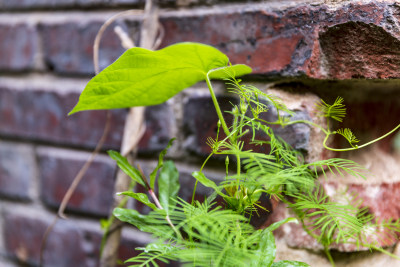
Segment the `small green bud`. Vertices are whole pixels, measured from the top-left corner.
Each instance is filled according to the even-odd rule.
[[[244,114],[245,114],[248,108],[248,105],[244,103],[241,103],[240,105],[241,113]]]
[[[234,116],[238,116],[239,115],[239,111],[237,106],[235,106],[232,111],[234,115]]]
[[[221,126],[221,122],[222,121],[218,120],[217,127],[220,128]]]

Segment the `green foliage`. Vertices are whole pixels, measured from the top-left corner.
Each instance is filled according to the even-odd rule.
[[[134,167],[130,165],[126,157],[123,156],[119,153],[115,151],[109,150],[108,152],[109,156],[117,162],[118,167],[122,170],[135,182],[140,184],[146,188],[146,184],[139,170]]]
[[[123,195],[128,196],[137,200],[146,205],[154,210],[155,210],[158,208],[149,200],[147,195],[143,193],[137,193],[130,191],[126,191],[124,192],[119,193],[119,195]]]
[[[328,246],[332,243],[347,243],[350,241],[359,240],[359,235],[362,230],[364,225],[368,222],[364,216],[356,216],[363,212],[356,206],[349,204],[343,204],[332,202],[324,192],[321,187],[317,187],[313,192],[303,192],[294,196],[297,200],[293,203],[289,203],[289,206],[296,212],[300,219],[304,222],[303,226],[307,228],[307,231],[317,235],[317,241],[321,243],[324,246]]]
[[[400,232],[400,221],[383,221],[370,215],[367,208],[362,208],[359,201],[352,199],[346,204],[333,202],[316,180],[320,175],[325,176],[329,172],[331,176],[348,175],[365,179],[365,169],[353,161],[342,159],[329,159],[306,164],[302,155],[274,133],[272,126],[285,126],[297,123],[304,123],[320,129],[326,136],[323,145],[328,149],[342,151],[357,149],[358,140],[349,128],[330,131],[330,120],[343,121],[347,111],[340,96],[332,105],[322,101],[317,104],[318,115],[327,118],[328,124],[324,127],[306,120],[296,121],[292,119],[293,114],[280,99],[249,85],[244,85],[235,77],[250,73],[251,69],[244,65],[230,65],[227,57],[216,49],[202,44],[185,43],[170,46],[155,52],[139,48],[130,49],[114,63],[90,81],[72,113],[88,109],[105,109],[152,105],[162,103],[177,93],[199,81],[206,80],[219,120],[217,137],[206,139],[212,151],[199,171],[192,172],[196,181],[214,190],[213,194],[203,202],[194,201],[195,185],[191,204],[177,198],[179,187],[179,174],[171,160],[164,163],[165,155],[172,142],[161,152],[157,166],[150,175],[150,184],[141,172],[130,165],[118,152],[109,151],[110,156],[117,161],[118,166],[136,182],[145,187],[153,202],[144,193],[124,192],[120,194],[132,197],[153,209],[147,216],[134,210],[117,208],[113,212],[117,218],[153,235],[157,240],[142,249],[142,254],[127,261],[135,266],[158,266],[159,261],[179,260],[197,266],[305,267],[306,263],[291,261],[274,262],[276,249],[273,231],[283,224],[297,221],[293,217],[276,223],[264,229],[256,229],[251,224],[251,218],[258,215],[258,210],[266,209],[259,204],[262,197],[274,197],[286,203],[294,212],[305,231],[323,245],[329,259],[334,264],[329,253],[329,246],[335,243],[350,243],[385,252],[379,245],[380,238],[389,239]],[[228,111],[233,117],[232,124],[227,124],[216,100],[210,79],[225,79],[230,91],[238,96],[240,103]],[[218,184],[205,176],[203,169],[213,154],[226,155],[225,167],[226,173],[225,179]],[[331,149],[326,144],[328,138],[336,133],[347,139],[352,148],[346,149]],[[277,115],[276,121],[265,121],[261,115],[272,108]],[[266,148],[267,153],[258,153],[244,148],[249,144]],[[389,236],[377,235],[374,242],[370,242],[371,228],[375,234],[383,228]],[[212,202],[218,194],[224,200],[223,208]],[[158,197],[154,194],[156,177],[159,170],[158,187]],[[227,137],[221,139],[219,133],[221,126]],[[236,172],[231,174],[229,166],[236,164]],[[256,140],[260,133],[263,138]]]
[[[156,259],[163,262],[180,259],[184,262],[191,262],[198,266],[238,266],[250,266],[254,267],[263,266],[271,266],[275,257],[275,244],[272,229],[268,228],[262,230],[258,230],[249,225],[246,218],[230,210],[224,210],[219,207],[215,207],[206,201],[202,203],[196,202],[194,206],[180,199],[175,210],[170,213],[171,220],[176,227],[186,238],[180,238],[171,231],[163,218],[166,214],[161,210],[152,212],[143,218],[147,225],[158,225],[154,229],[150,227],[146,229],[159,239],[144,248],[138,248],[144,251],[138,256],[128,260],[129,263],[135,263],[131,266],[158,266]],[[118,210],[114,212],[117,217],[127,222],[142,226],[142,220],[138,224],[137,213],[133,217],[129,210]],[[278,224],[285,223],[293,219],[288,219]]]
[[[177,169],[172,161],[166,161],[161,170],[158,181],[159,196],[159,200],[162,207],[169,213],[169,209],[174,205],[176,199],[180,188],[179,179],[179,174]]]
[[[175,138],[172,138],[168,143],[167,147],[161,151],[160,155],[159,153],[159,158],[157,166],[152,172],[150,175],[150,188],[153,189],[154,189],[154,185],[155,183],[156,177],[158,170],[162,168],[163,166],[163,164],[164,158],[168,150],[172,145]]]

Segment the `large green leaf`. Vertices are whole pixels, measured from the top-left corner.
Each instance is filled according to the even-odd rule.
[[[175,202],[174,199],[176,199],[179,191],[180,186],[179,179],[179,174],[177,168],[176,170],[175,164],[171,161],[166,161],[161,169],[158,181],[159,200],[162,207],[166,210],[168,215],[170,207],[174,206]]]
[[[213,47],[207,45],[196,43],[179,43],[162,49],[157,51],[152,51],[141,48],[132,48],[128,50],[112,64],[97,75],[88,83],[81,95],[78,103],[69,114],[84,110],[107,109],[124,108],[136,106],[146,106],[159,104],[164,102],[182,90],[195,84],[196,83],[205,79],[208,72],[213,69],[227,66],[228,60],[227,56]],[[240,67],[235,69],[236,75],[241,75],[251,73],[250,67]],[[216,72],[211,78],[225,78],[223,74]]]
[[[208,75],[209,79],[220,79],[220,80],[224,79],[228,79],[234,77],[238,77],[247,74],[251,73],[252,69],[248,66],[243,64],[239,64],[235,65],[224,67],[219,68],[209,71]]]
[[[260,266],[267,267],[271,266],[275,258],[276,249],[275,240],[273,235],[271,231],[267,229],[263,229],[265,230],[259,230],[262,231],[258,248],[255,252],[255,257],[251,263],[250,267],[256,267]]]
[[[113,215],[120,220],[131,224],[138,228],[140,231],[147,232],[151,232],[153,231],[153,227],[147,223],[146,219],[146,215],[141,215],[138,211],[130,209],[120,208],[115,208],[113,212]]]

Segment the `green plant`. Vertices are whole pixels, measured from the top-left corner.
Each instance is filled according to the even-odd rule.
[[[70,113],[91,109],[107,109],[154,105],[162,103],[182,90],[200,81],[206,81],[219,119],[217,137],[206,140],[212,152],[198,171],[193,172],[196,183],[191,204],[177,197],[179,186],[178,173],[172,161],[164,161],[167,148],[160,154],[158,165],[148,179],[139,168],[131,166],[125,158],[116,152],[110,150],[109,155],[116,161],[119,167],[131,177],[133,181],[144,187],[148,194],[129,191],[120,193],[144,203],[153,210],[147,215],[141,214],[135,210],[116,208],[113,214],[119,219],[135,226],[142,231],[152,233],[157,240],[145,247],[140,255],[129,260],[135,266],[157,266],[157,261],[180,260],[194,266],[309,266],[304,263],[293,261],[275,262],[275,243],[272,231],[284,223],[300,222],[306,232],[322,244],[330,261],[334,264],[328,248],[334,243],[350,243],[383,251],[377,242],[370,242],[371,229],[388,229],[387,234],[400,232],[400,222],[382,221],[368,214],[368,210],[360,207],[359,201],[351,200],[346,204],[332,202],[316,179],[320,173],[330,172],[335,175],[346,173],[359,178],[365,178],[364,169],[359,165],[349,160],[335,158],[306,164],[301,154],[276,135],[270,125],[278,124],[283,127],[297,122],[320,128],[325,135],[324,146],[328,149],[340,151],[358,149],[358,140],[350,129],[331,130],[330,120],[342,121],[346,114],[343,98],[339,98],[331,105],[322,101],[316,105],[319,115],[327,118],[328,124],[324,127],[305,120],[297,121],[291,120],[292,112],[276,97],[261,91],[253,86],[245,85],[235,78],[252,72],[247,65],[231,65],[224,54],[212,47],[194,43],[180,43],[154,52],[139,48],[133,48],[124,53],[119,59],[91,80],[81,95],[79,102]],[[258,215],[260,198],[266,195],[287,203],[297,216],[274,224],[264,229],[257,229],[251,225],[251,218]],[[233,118],[232,124],[227,123],[219,106],[211,83],[212,79],[225,80],[231,92],[237,95],[239,102],[229,112]],[[203,169],[212,155],[225,155],[226,178],[218,185],[204,175]],[[328,138],[336,133],[347,139],[351,147],[346,149],[336,149],[326,146]],[[194,195],[198,182],[215,191],[204,202],[194,201]],[[247,143],[268,148],[269,153],[258,153],[244,148]],[[274,108],[278,116],[276,121],[265,121],[261,115]],[[216,198],[223,199],[224,206],[217,205]],[[256,137],[260,131],[265,136],[260,141]],[[230,173],[230,165],[236,165],[234,173]],[[158,185],[158,197],[155,193],[156,181]],[[378,141],[386,135],[373,141]]]

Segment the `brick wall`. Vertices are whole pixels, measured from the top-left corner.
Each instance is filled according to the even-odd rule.
[[[37,266],[39,261],[39,248],[44,231],[50,225],[62,198],[73,178],[89,156],[101,136],[105,121],[105,111],[81,112],[70,117],[66,116],[76,102],[87,81],[93,76],[92,49],[94,37],[102,23],[117,12],[129,8],[142,8],[144,0],[57,0],[0,0],[0,266]],[[161,46],[183,41],[196,41],[213,45],[227,54],[233,63],[246,63],[254,69],[254,75],[248,79],[261,88],[275,88],[300,118],[316,119],[311,111],[313,103],[319,96],[330,99],[339,95],[344,96],[352,111],[353,120],[348,123],[367,139],[377,135],[399,123],[400,103],[399,77],[400,73],[400,6],[393,1],[260,1],[175,0],[161,0],[160,20],[166,32]],[[99,220],[110,212],[116,166],[104,153],[105,149],[120,149],[126,110],[112,111],[112,129],[108,136],[102,155],[98,156],[74,194],[68,206],[69,220],[61,220],[50,235],[44,255],[46,266],[98,266],[98,252],[101,236]],[[147,128],[139,147],[139,162],[147,171],[157,162],[157,154],[173,136],[178,139],[168,156],[176,160],[185,187],[181,191],[181,196],[190,197],[193,181],[189,174],[198,168],[209,150],[204,139],[214,135],[217,117],[212,111],[212,103],[204,84],[200,83],[161,105],[147,108],[145,116]],[[357,183],[353,187],[361,191],[368,187],[385,188],[386,195],[380,198],[394,197],[386,184],[398,189],[400,179],[397,164],[385,164],[399,158],[392,146],[392,139],[388,139],[377,148],[388,160],[374,167],[377,174],[370,184]],[[283,137],[312,160],[328,156],[318,144],[319,135],[304,125],[278,130]],[[100,65],[105,68],[124,51],[111,27],[103,37],[100,52]],[[126,228],[120,251],[121,260],[135,254],[133,247],[145,244],[150,238],[132,228]],[[138,36],[140,21],[134,18],[124,18],[116,22],[133,36]],[[221,106],[228,108],[232,99],[224,94],[223,87],[217,84]],[[378,155],[375,150],[368,150],[366,165]],[[389,181],[381,174],[382,164],[391,175]],[[221,169],[209,169],[211,177],[218,178]],[[400,207],[390,211],[398,216]],[[382,206],[377,212],[387,209]]]

